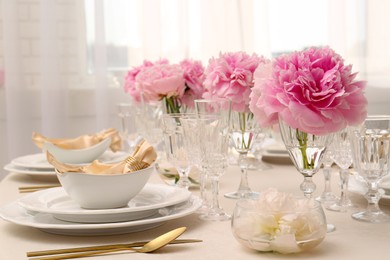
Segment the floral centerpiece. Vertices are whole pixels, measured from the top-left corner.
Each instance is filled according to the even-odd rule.
[[[355,81],[356,73],[351,73],[352,65],[344,65],[343,58],[328,47],[320,48],[313,47],[299,52],[281,56],[272,62],[260,64],[254,75],[255,83],[251,95],[250,108],[261,125],[270,126],[278,122],[279,117],[292,127],[304,132],[316,135],[322,135],[338,131],[349,125],[355,125],[363,122],[367,114],[366,109],[367,101],[364,95],[365,81]]]
[[[250,108],[258,121],[263,126],[271,126],[279,121],[282,138],[296,167],[306,179],[301,185],[301,189],[308,198],[315,189],[315,185],[311,180],[312,175],[318,171],[322,156],[331,140],[330,134],[345,128],[349,125],[355,125],[363,122],[367,114],[366,109],[367,101],[364,95],[365,82],[355,80],[357,74],[352,72],[352,65],[345,65],[342,57],[328,47],[319,48],[313,47],[302,51],[280,56],[272,62],[261,64],[255,71],[255,83],[251,95]]]
[[[244,52],[230,52],[226,53],[220,53],[219,58],[211,58],[205,72],[205,77],[204,86],[206,91],[202,96],[207,99],[224,98],[232,100],[232,110],[240,112],[249,112],[249,105],[251,89],[254,85],[254,81],[253,74],[258,66],[266,61],[265,57],[260,57],[256,54],[249,55]]]
[[[181,98],[181,103],[189,108],[194,108],[194,99],[201,99],[205,89],[203,85],[204,79],[204,73],[205,69],[201,62],[197,60],[186,59],[180,62],[180,67],[182,68],[185,81],[185,90],[184,94]]]
[[[135,102],[139,103],[143,98],[143,102],[147,103],[164,100],[165,108],[166,113],[176,113],[180,112],[182,105],[193,106],[193,100],[201,97],[203,93],[203,76],[204,68],[200,61],[196,61],[187,59],[183,60],[180,64],[170,64],[168,60],[163,59],[155,62],[146,61],[140,66],[132,68],[126,75],[124,88],[132,97]]]
[[[139,88],[137,88],[137,84],[136,78],[139,73],[148,67],[152,67],[155,64],[169,64],[168,60],[164,59],[155,62],[153,62],[146,60],[144,61],[142,65],[134,67],[130,70],[128,72],[125,77],[124,84],[124,91],[128,93],[136,103],[140,103],[141,101],[141,93]]]
[[[250,96],[251,90],[254,85],[254,72],[259,65],[268,61],[263,57],[256,54],[249,55],[244,52],[229,52],[227,53],[220,53],[219,57],[210,59],[209,64],[205,72],[205,79],[204,84],[206,91],[202,96],[206,99],[218,99],[223,98],[231,100],[232,104],[231,133],[233,143],[236,150],[240,155],[238,160],[241,167],[241,181],[238,191],[226,194],[224,195],[230,198],[236,198],[253,196],[257,196],[248,186],[246,166],[247,166],[246,159],[248,151],[250,150],[254,139],[256,138],[258,129],[254,123],[253,116],[249,109]]]

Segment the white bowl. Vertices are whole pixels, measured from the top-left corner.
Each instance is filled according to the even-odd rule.
[[[51,143],[47,142],[44,143],[43,148],[44,151],[48,151],[59,161],[63,163],[78,164],[89,163],[101,156],[107,149],[111,143],[111,137],[104,139],[100,142],[90,147],[81,149],[67,149],[61,148]]]
[[[58,178],[62,186],[69,196],[83,208],[90,209],[107,209],[118,208],[126,206],[132,198],[136,196],[140,192],[147,182],[154,169],[154,165],[152,165],[147,168],[134,172],[122,174],[104,175],[71,172],[61,173],[57,173]]]

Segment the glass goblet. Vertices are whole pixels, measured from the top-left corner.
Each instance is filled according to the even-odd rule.
[[[364,124],[357,128],[351,129],[351,136],[354,164],[354,166],[357,167],[358,173],[364,179],[368,186],[368,190],[365,196],[368,202],[367,208],[363,211],[352,214],[352,218],[361,221],[375,223],[381,223],[390,221],[390,217],[379,208],[378,203],[381,197],[381,194],[378,190],[378,184],[384,176],[388,174],[390,169],[390,116],[374,116],[366,118]]]
[[[286,124],[283,119],[279,118],[279,125],[282,138],[290,157],[292,160],[296,168],[304,177],[304,181],[301,183],[300,188],[306,198],[312,198],[312,193],[316,190],[316,186],[312,179],[313,175],[318,171],[322,161],[322,159],[327,147],[330,143],[332,139],[332,135],[326,135],[320,136],[307,133],[297,129],[293,128]]]
[[[192,167],[196,167],[199,172],[199,177],[198,181],[200,190],[200,196],[202,200],[202,207],[196,212],[203,213],[207,212],[210,204],[210,191],[209,184],[210,182],[202,166],[202,159],[200,147],[201,137],[200,118],[190,116],[192,117],[181,117],[180,119],[185,139],[189,148],[188,150],[190,163],[191,163]]]
[[[349,138],[348,129],[346,128],[334,134],[334,137],[332,145],[332,154],[331,156],[333,160],[338,166],[340,169],[340,184],[341,190],[340,199],[336,200],[334,203],[326,205],[326,209],[337,211],[344,212],[351,208],[355,207],[352,203],[348,196],[349,168],[352,164],[353,160],[352,155],[351,144]]]
[[[216,221],[224,221],[230,219],[230,215],[227,214],[219,204],[219,178],[225,173],[228,163],[227,157],[228,157],[229,134],[231,105],[231,101],[226,99],[222,99],[218,100],[195,100],[195,105],[199,126],[200,139],[201,163],[207,177],[211,181],[212,196],[211,203],[206,213],[200,216],[202,219]]]
[[[249,186],[247,173],[249,164],[248,159],[248,153],[251,149],[254,142],[260,130],[256,123],[253,113],[249,112],[232,112],[230,135],[235,149],[239,154],[238,161],[241,171],[240,183],[237,191],[228,193],[227,192],[224,196],[228,198],[236,199],[243,198],[254,198],[258,197],[259,193],[251,190]]]
[[[167,158],[176,168],[179,174],[179,179],[176,185],[180,187],[188,189],[191,186],[191,182],[188,177],[191,167],[189,156],[189,151],[181,123],[180,118],[188,116],[185,114],[175,113],[173,114],[164,114],[162,117],[162,124],[163,132],[164,146]]]

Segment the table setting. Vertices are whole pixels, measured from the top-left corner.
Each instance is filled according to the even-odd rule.
[[[313,47],[271,59],[241,52],[223,53],[210,59],[207,69],[199,61],[185,60],[178,64],[172,64],[167,60],[145,63],[129,71],[125,81],[125,90],[132,97],[132,103],[118,105],[121,129],[110,128],[72,138],[51,138],[33,131],[32,140],[42,152],[16,157],[3,168],[11,173],[0,183],[4,196],[0,198],[0,242],[10,248],[0,254],[0,259],[15,254],[15,259],[60,259],[89,257],[93,259],[125,259],[132,257],[139,259],[205,258],[288,259],[366,259],[374,256],[380,260],[389,253],[386,246],[386,231],[390,231],[389,185],[390,157],[390,116],[372,116],[367,114],[364,93],[365,82],[355,80],[356,75],[337,53],[327,47]],[[168,178],[161,173],[173,175]]]

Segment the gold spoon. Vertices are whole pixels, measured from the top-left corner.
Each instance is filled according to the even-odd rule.
[[[181,235],[186,229],[186,227],[182,227],[175,229],[164,234],[150,241],[141,247],[139,248],[126,247],[106,250],[88,252],[76,253],[58,256],[45,257],[37,258],[32,258],[35,260],[54,260],[67,259],[84,257],[89,256],[109,253],[122,251],[127,250],[143,253],[148,253],[153,252],[163,247],[171,242]]]

